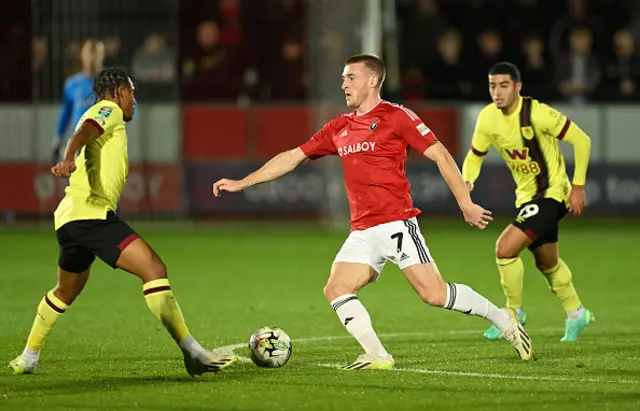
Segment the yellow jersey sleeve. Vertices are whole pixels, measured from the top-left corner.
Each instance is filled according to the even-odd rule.
[[[109,101],[102,101],[91,107],[84,115],[84,119],[78,126],[83,122],[91,122],[100,132],[101,136],[107,138],[111,135],[114,128],[118,125],[123,123],[123,116],[122,111],[116,104]]]
[[[563,139],[571,123],[567,116],[555,109],[543,103],[538,102],[532,106],[532,123],[538,128],[549,135],[561,140]]]
[[[487,118],[486,111],[482,110],[479,114],[476,123],[470,149],[472,153],[477,156],[481,157],[487,154],[492,144],[490,136],[487,130],[491,129],[487,125]]]
[[[586,182],[586,177],[590,154],[591,145],[589,136],[562,113],[555,109],[543,103],[538,103],[536,110],[532,114],[533,122],[545,132],[550,135],[558,139],[574,145],[574,158],[575,168],[573,176],[573,184],[583,186]]]
[[[485,131],[489,129],[484,125],[487,121],[486,111],[482,110],[479,114],[477,119],[470,149],[463,162],[462,171],[463,180],[473,184],[477,179],[480,173],[484,157],[488,152],[492,144],[489,133]]]

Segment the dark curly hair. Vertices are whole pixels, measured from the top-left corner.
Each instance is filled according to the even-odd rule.
[[[118,87],[130,87],[129,78],[125,71],[117,68],[108,68],[100,71],[97,75],[94,80],[92,89],[95,94],[96,102],[104,99],[108,95],[114,96]]]

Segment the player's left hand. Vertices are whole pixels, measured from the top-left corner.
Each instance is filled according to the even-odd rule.
[[[246,188],[244,184],[240,181],[227,179],[222,179],[213,184],[213,193],[215,197],[220,197],[223,191],[235,192],[241,191]]]
[[[472,202],[469,206],[463,207],[461,208],[466,222],[480,229],[484,229],[488,225],[490,221],[493,221],[492,213],[480,206]]]
[[[570,201],[569,210],[572,214],[577,216],[580,215],[586,206],[586,198],[584,190],[584,186],[579,186],[573,185],[570,195]]]
[[[75,171],[76,167],[74,161],[61,161],[51,168],[51,172],[57,177],[69,177],[73,171]]]

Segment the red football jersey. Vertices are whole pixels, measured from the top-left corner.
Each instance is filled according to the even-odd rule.
[[[342,158],[345,184],[351,211],[351,230],[361,230],[388,222],[407,219],[418,215],[422,212],[414,207],[410,192],[410,185],[406,175],[406,165],[409,146],[421,154],[438,139],[414,112],[399,105],[385,101],[381,101],[364,115],[354,112],[337,117],[330,121],[307,142],[300,146],[305,155],[311,159],[337,154]]]

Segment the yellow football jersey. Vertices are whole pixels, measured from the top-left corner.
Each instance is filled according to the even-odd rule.
[[[126,129],[122,111],[118,105],[110,101],[102,100],[87,110],[79,121],[76,130],[87,120],[96,126],[102,132],[99,137],[82,148],[75,161],[76,169],[72,174],[69,180],[69,184],[65,191],[65,195],[55,211],[54,216],[56,230],[71,221],[98,219],[106,219],[108,211],[115,211],[126,182],[128,171],[128,158]]]
[[[571,125],[571,121],[563,114],[551,107],[534,99],[520,97],[517,108],[511,115],[505,115],[492,103],[483,108],[478,117],[472,141],[471,151],[477,156],[484,156],[492,146],[496,148],[509,167],[516,185],[516,207],[535,199],[544,198],[552,198],[561,202],[567,202],[571,191],[571,184],[567,174],[564,159],[559,147],[559,143]]]

